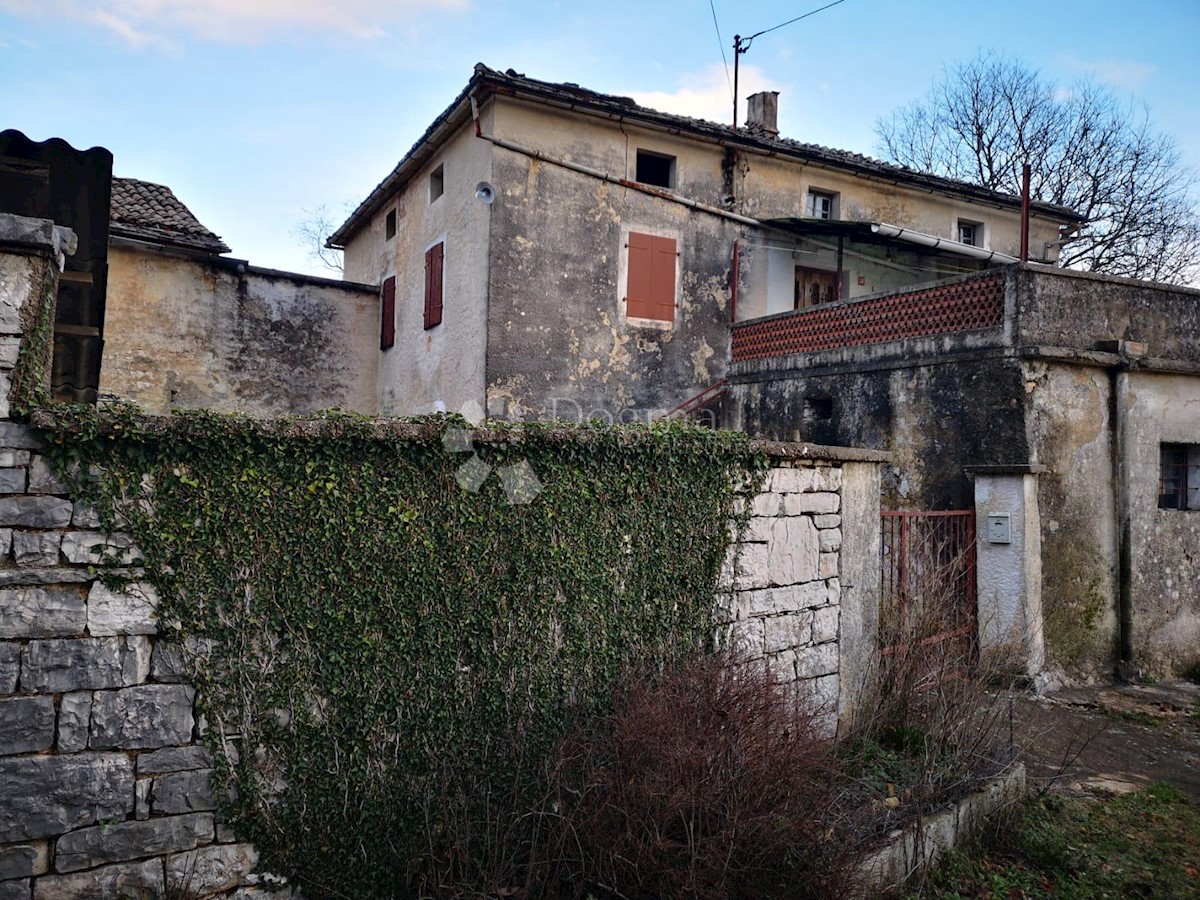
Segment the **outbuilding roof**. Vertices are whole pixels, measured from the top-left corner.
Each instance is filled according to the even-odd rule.
[[[220,254],[229,252],[230,248],[218,236],[203,225],[167,186],[129,178],[113,177],[112,182],[110,217],[110,235],[124,237],[182,248]]]
[[[1020,208],[1022,198],[882,161],[862,154],[784,138],[744,126],[735,130],[732,126],[654,110],[637,104],[632,98],[600,93],[572,83],[553,83],[532,78],[510,69],[502,73],[479,63],[466,87],[430,126],[386,178],[371,193],[328,240],[330,247],[341,247],[437,149],[470,115],[469,100],[473,92],[479,100],[491,93],[543,101],[569,109],[620,120],[633,121],[687,135],[774,154],[916,188],[1008,208]],[[1068,207],[1036,201],[1031,204],[1032,211],[1065,223],[1080,223],[1084,218]]]

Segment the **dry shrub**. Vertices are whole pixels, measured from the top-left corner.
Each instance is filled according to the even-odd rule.
[[[627,679],[614,713],[577,729],[563,742],[556,779],[560,823],[546,857],[547,884],[557,885],[566,896],[598,895],[621,898],[815,898],[847,896],[852,890],[854,842],[846,837],[848,791],[835,747],[817,711],[803,703],[762,664],[741,663],[719,656],[698,660],[657,676]]]

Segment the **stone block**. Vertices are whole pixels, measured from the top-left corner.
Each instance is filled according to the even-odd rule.
[[[804,584],[760,590],[740,592],[737,596],[739,618],[772,616],[792,613],[825,605],[829,597],[825,584],[817,581]]]
[[[60,702],[58,725],[57,749],[59,753],[72,753],[86,749],[89,735],[90,717],[93,695],[89,690],[64,694]]]
[[[49,869],[49,847],[47,841],[37,841],[24,844],[11,845],[0,848],[0,880],[19,878],[26,878],[46,873]]]
[[[70,523],[73,507],[70,501],[54,496],[24,496],[8,497],[0,499],[0,526],[5,526],[47,529],[64,527]]]
[[[167,774],[204,768],[211,769],[214,764],[213,755],[205,746],[186,746],[166,748],[138,754],[136,768],[138,776]]]
[[[96,581],[88,594],[88,630],[93,635],[149,635],[157,633],[157,607],[159,600],[156,590],[150,584],[144,583],[131,584],[121,591],[115,591]]]
[[[86,626],[86,605],[82,593],[68,588],[23,587],[12,589],[0,589],[0,638],[42,638],[82,634]]]
[[[99,515],[94,509],[81,502],[76,502],[73,507],[72,519],[71,523],[74,527],[84,529],[92,529],[100,527],[101,523]]]
[[[771,617],[762,620],[764,632],[764,652],[770,654],[790,649],[806,646],[811,642],[811,630],[812,614],[806,611],[800,613]]]
[[[818,531],[819,543],[819,548],[822,553],[840,551],[842,540],[842,534],[840,528],[836,529],[827,529]]]
[[[145,685],[114,691],[101,691],[94,694],[89,745],[92,749],[155,749],[168,746],[179,746],[189,743],[194,725],[193,711],[194,691],[185,685]]]
[[[839,604],[841,599],[840,579],[837,577],[832,577],[825,580],[828,593],[828,602],[832,604]]]
[[[763,517],[755,516],[748,521],[746,530],[743,540],[748,543],[766,543],[771,540],[773,524],[778,520],[774,517]]]
[[[69,494],[69,487],[56,474],[45,457],[39,454],[34,454],[31,460],[28,472],[28,492],[32,494]]]
[[[770,583],[768,563],[768,544],[744,544],[739,547],[739,555],[737,563],[737,576],[733,586],[739,590],[767,587]]]
[[[31,900],[31,882],[28,878],[19,880],[0,882],[0,900]]]
[[[20,338],[16,336],[7,336],[0,339],[0,367],[11,369],[16,366],[19,355],[19,350],[21,342]]]
[[[29,450],[41,449],[43,445],[41,440],[33,430],[26,426],[11,422],[0,422],[0,448],[8,449]]]
[[[812,628],[812,642],[817,643],[838,640],[840,606],[831,606],[815,610]]]
[[[151,651],[150,640],[144,637],[113,637],[107,638],[36,640],[26,645],[22,657],[21,690],[51,693],[85,690],[95,690],[127,687],[145,682],[149,674]]]
[[[814,678],[820,676],[829,675],[837,672],[839,663],[838,648],[837,643],[825,643],[798,651],[796,671],[799,678]]]
[[[43,876],[35,881],[33,900],[162,900],[165,895],[163,859],[152,859],[134,863],[120,863],[77,873]]]
[[[210,812],[158,818],[145,821],[128,821],[73,831],[58,839],[55,850],[55,869],[59,872],[73,872],[106,864],[187,851],[212,842],[214,835],[214,818]]]
[[[771,492],[757,494],[751,504],[751,516],[760,516],[773,517],[780,514],[783,508],[783,495]]]
[[[159,639],[155,644],[152,657],[151,670],[151,678],[155,681],[165,683],[179,683],[187,680],[185,675],[187,671],[183,648],[180,644]]]
[[[135,805],[134,816],[136,820],[148,820],[151,814],[150,801],[152,783],[152,779],[146,778],[135,781]]]
[[[11,569],[0,569],[0,588],[16,586],[79,584],[92,581],[94,577],[85,570],[57,567],[46,568],[26,567]]]
[[[804,700],[817,710],[824,712],[832,712],[836,715],[839,699],[839,674],[830,674],[800,681],[798,687]]]
[[[54,755],[0,758],[0,844],[61,835],[76,828],[97,824],[106,819],[125,819],[133,809],[133,764],[125,753],[83,753],[62,756]]]
[[[204,769],[163,775],[154,778],[151,793],[151,809],[154,814],[177,814],[213,810],[217,807],[216,797],[212,785],[213,769]]]
[[[49,696],[33,697],[14,697],[0,700],[0,755],[8,755],[46,750],[52,746],[55,726],[55,714],[53,698]]]
[[[93,531],[71,531],[64,534],[62,540],[62,552],[65,559],[72,564],[94,564],[104,562],[114,562],[124,565],[139,565],[144,561],[141,551],[133,545],[133,539],[128,535],[119,533],[111,535]]]
[[[840,492],[843,482],[843,470],[839,467],[826,466],[815,469],[816,475],[814,489],[819,492]]]
[[[26,470],[22,468],[0,468],[0,494],[24,494],[26,487]]]
[[[42,532],[30,532],[17,530],[12,533],[12,549],[14,560],[18,566],[52,566],[58,564],[61,533],[56,531]]]
[[[16,691],[19,677],[21,647],[18,643],[0,642],[0,694],[12,693]]]
[[[252,871],[258,862],[258,854],[251,844],[241,843],[216,845],[169,857],[166,861],[166,877],[168,888],[176,890],[184,888],[199,896],[236,889]]]
[[[788,516],[813,515],[822,515],[838,513],[840,509],[840,496],[835,493],[809,493],[811,494],[790,495],[784,496],[784,514]]]
[[[817,531],[809,519],[799,517],[777,519],[774,523],[768,556],[768,582],[773,585],[783,586],[812,581],[817,578],[818,548]]]
[[[811,467],[802,468],[776,468],[771,471],[769,485],[772,492],[782,494],[793,494],[804,493],[813,491],[817,476],[817,470]]]
[[[0,467],[7,468],[20,467],[24,467],[28,465],[32,456],[28,450],[20,450],[2,449],[0,452]]]
[[[841,524],[841,518],[840,514],[824,514],[822,515],[815,515],[812,517],[815,526],[819,529],[840,528]]]
[[[818,578],[826,579],[835,577],[839,575],[839,553],[835,552],[823,552],[819,554]]]
[[[744,619],[731,624],[727,632],[728,646],[743,658],[753,659],[761,656],[763,652],[763,636],[762,621],[758,619]]]
[[[785,650],[765,657],[768,675],[780,683],[787,684],[794,682],[796,678],[795,668],[797,650]]]

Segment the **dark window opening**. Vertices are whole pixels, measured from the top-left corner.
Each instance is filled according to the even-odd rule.
[[[807,217],[825,220],[833,220],[838,218],[837,199],[838,194],[822,191],[810,190],[807,196],[806,207]]]
[[[960,220],[958,224],[958,242],[970,246],[983,246],[983,228],[982,224]]]
[[[391,240],[395,236],[397,228],[397,211],[394,209],[387,213],[385,220],[385,240]]]
[[[382,288],[381,307],[381,317],[380,350],[386,350],[394,346],[395,340],[395,286],[396,280],[393,275],[384,280]]]
[[[807,397],[804,402],[804,419],[812,421],[827,421],[833,418],[833,401],[831,397]]]
[[[442,196],[444,192],[444,165],[439,165],[430,175],[429,189],[430,203],[432,203]]]
[[[1200,444],[1177,444],[1165,443],[1160,445],[1160,485],[1158,506],[1162,509],[1189,510],[1200,510]]]
[[[664,155],[642,150],[637,150],[635,181],[648,185],[671,189],[675,187],[675,179],[676,157]]]

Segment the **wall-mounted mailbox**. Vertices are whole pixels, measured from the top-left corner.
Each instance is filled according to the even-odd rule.
[[[989,543],[998,544],[1011,544],[1011,533],[1010,514],[1006,513],[1000,514],[989,514],[987,518],[987,539]]]

